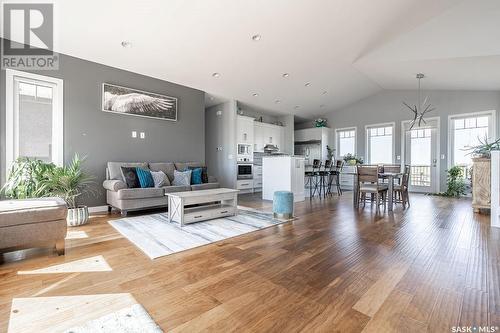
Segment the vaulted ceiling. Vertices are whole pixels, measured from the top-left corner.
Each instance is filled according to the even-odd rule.
[[[202,90],[217,97],[233,98],[262,109],[294,114],[306,118],[325,113],[386,89],[412,89],[416,86],[415,73],[426,73],[424,88],[443,89],[500,90],[500,0],[329,0],[187,0],[111,1],[94,0],[78,1],[56,0],[55,13],[57,40],[56,51],[89,60],[170,81]],[[122,48],[122,41],[130,42],[131,47]]]

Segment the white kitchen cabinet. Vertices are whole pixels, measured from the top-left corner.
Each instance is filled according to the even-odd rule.
[[[238,115],[237,118],[237,131],[236,129],[237,135],[237,143],[239,144],[243,143],[244,144],[253,144],[254,142],[254,119],[255,118]]]
[[[263,152],[263,149],[265,145],[265,141],[264,128],[263,124],[255,122],[254,125],[254,151],[261,152]]]
[[[271,124],[254,122],[254,150],[259,152],[263,152],[264,146],[268,144],[276,145],[281,151],[284,138],[284,127]]]

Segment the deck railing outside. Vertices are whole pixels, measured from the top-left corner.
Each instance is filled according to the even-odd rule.
[[[410,182],[411,186],[431,186],[431,166],[427,165],[411,165]]]

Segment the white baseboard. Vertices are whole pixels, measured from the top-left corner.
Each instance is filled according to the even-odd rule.
[[[88,208],[89,212],[90,213],[94,213],[107,212],[108,206],[106,205],[102,205],[104,206],[96,206],[90,207]]]

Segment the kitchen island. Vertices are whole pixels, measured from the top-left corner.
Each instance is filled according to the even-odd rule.
[[[294,156],[280,155],[276,156],[270,155],[262,158],[262,198],[265,200],[273,200],[274,191],[291,191],[294,195],[294,202],[305,201],[304,185],[305,171],[304,167],[305,161],[304,157],[300,156]]]

